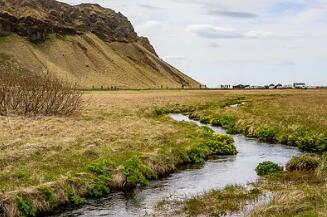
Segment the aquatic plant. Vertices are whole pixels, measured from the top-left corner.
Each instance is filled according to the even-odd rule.
[[[275,174],[280,173],[283,171],[283,167],[278,165],[279,164],[274,163],[270,161],[267,161],[260,163],[256,168],[257,175],[262,176],[271,175]]]

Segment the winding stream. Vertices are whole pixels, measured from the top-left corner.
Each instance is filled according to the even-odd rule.
[[[220,157],[207,162],[204,167],[197,169],[191,168],[172,174],[166,178],[151,182],[149,186],[136,189],[128,194],[121,192],[111,194],[106,198],[99,200],[89,200],[85,206],[75,210],[69,210],[56,215],[56,217],[98,217],[100,216],[113,217],[151,216],[152,211],[156,203],[164,199],[181,199],[195,194],[199,194],[214,188],[221,188],[228,184],[244,184],[255,181],[257,177],[255,172],[255,168],[260,162],[270,160],[283,165],[293,156],[301,154],[296,148],[285,146],[260,143],[256,140],[247,138],[242,135],[234,135],[235,144],[239,152],[237,156]],[[190,120],[187,116],[179,114],[170,114],[170,117],[176,121],[183,121],[192,122],[200,126],[205,126],[197,121]],[[225,133],[224,130],[218,127],[211,127],[216,133]]]

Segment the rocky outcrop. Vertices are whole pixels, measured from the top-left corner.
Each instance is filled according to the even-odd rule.
[[[60,35],[75,34],[81,34],[81,33],[70,27],[59,26],[51,25],[51,23],[45,22],[41,20],[36,19],[32,17],[24,17],[18,18],[8,13],[0,13],[0,35],[3,36],[8,35],[11,33],[15,33],[21,36],[27,37],[30,41],[35,42],[42,42],[46,40],[50,34],[56,33]]]
[[[139,41],[150,51],[155,53],[154,49],[146,38],[138,37],[132,25],[125,16],[110,9],[104,8],[96,4],[82,4],[75,6],[51,0],[0,0],[0,35],[6,35],[10,33],[14,33],[27,38],[33,42],[41,42],[47,39],[50,34],[57,34],[62,36],[66,35],[79,34],[90,32],[96,35],[103,40],[107,42],[125,42],[129,43]]]

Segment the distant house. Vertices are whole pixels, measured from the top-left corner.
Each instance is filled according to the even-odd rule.
[[[284,85],[283,88],[285,89],[289,89],[293,88],[293,85],[289,84],[288,85]]]
[[[219,85],[219,88],[222,89],[230,89],[231,87],[231,85]]]
[[[282,84],[278,84],[274,87],[277,89],[282,89],[283,87],[283,85]]]
[[[294,83],[293,86],[293,88],[300,89],[306,88],[306,84],[304,83]]]
[[[267,87],[270,89],[275,89],[275,84],[271,84]]]
[[[250,87],[250,85],[246,85],[241,84],[233,86],[233,89],[249,89]]]

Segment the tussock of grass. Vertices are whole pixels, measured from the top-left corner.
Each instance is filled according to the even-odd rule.
[[[255,188],[248,189],[242,186],[234,185],[230,185],[221,190],[213,190],[202,195],[193,197],[184,201],[161,201],[157,206],[157,210],[171,209],[175,209],[175,215],[185,213],[189,216],[221,216],[225,215],[229,213],[241,211],[245,205],[253,201],[257,200],[261,193],[259,189]]]
[[[286,168],[287,171],[314,171],[318,168],[320,164],[320,160],[318,156],[313,155],[309,154],[304,154],[306,155],[298,156],[294,157],[287,163]]]
[[[278,165],[279,164],[274,163],[270,161],[260,163],[256,168],[256,171],[259,176],[264,176],[277,174],[282,172],[283,171],[283,167]]]

